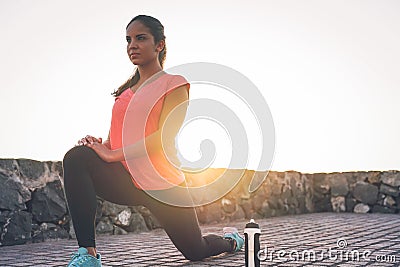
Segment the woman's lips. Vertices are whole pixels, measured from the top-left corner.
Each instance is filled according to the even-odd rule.
[[[130,55],[130,58],[133,58],[139,56],[137,55],[141,55],[138,53],[134,53]]]

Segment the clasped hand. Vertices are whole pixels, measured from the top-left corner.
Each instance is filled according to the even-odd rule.
[[[104,144],[102,142],[102,138],[96,138],[92,136],[88,135],[87,136],[79,140],[77,146],[87,146],[91,148],[97,153],[100,158],[107,162],[111,162],[115,161],[114,158],[114,151],[110,149]]]

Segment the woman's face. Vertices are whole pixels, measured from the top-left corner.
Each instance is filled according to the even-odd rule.
[[[158,53],[162,50],[164,45],[164,40],[160,41],[158,45],[155,44],[154,38],[148,28],[139,21],[133,21],[128,27],[126,31],[127,49],[127,53],[131,61],[135,65],[145,65],[155,60],[159,61],[158,60]]]

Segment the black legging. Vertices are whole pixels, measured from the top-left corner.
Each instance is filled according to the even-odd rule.
[[[148,208],[157,219],[173,243],[186,259],[194,261],[199,260],[225,252],[231,252],[234,245],[232,240],[225,239],[221,236],[210,234],[206,236],[202,236],[195,209],[191,207],[178,207],[163,203],[151,197],[142,190],[138,189],[133,183],[129,173],[120,162],[106,163],[91,148],[84,146],[75,146],[64,155],[63,164],[64,190],[77,239],[79,247],[96,247],[95,240],[95,217],[97,204],[96,195],[106,200],[117,204],[131,206],[143,205]],[[190,197],[189,191],[186,197]]]

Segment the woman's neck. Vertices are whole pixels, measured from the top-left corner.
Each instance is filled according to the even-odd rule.
[[[163,69],[162,68],[159,63],[157,64],[148,65],[142,66],[138,66],[138,70],[140,75],[140,81],[142,82],[146,80],[158,72],[159,72]]]

